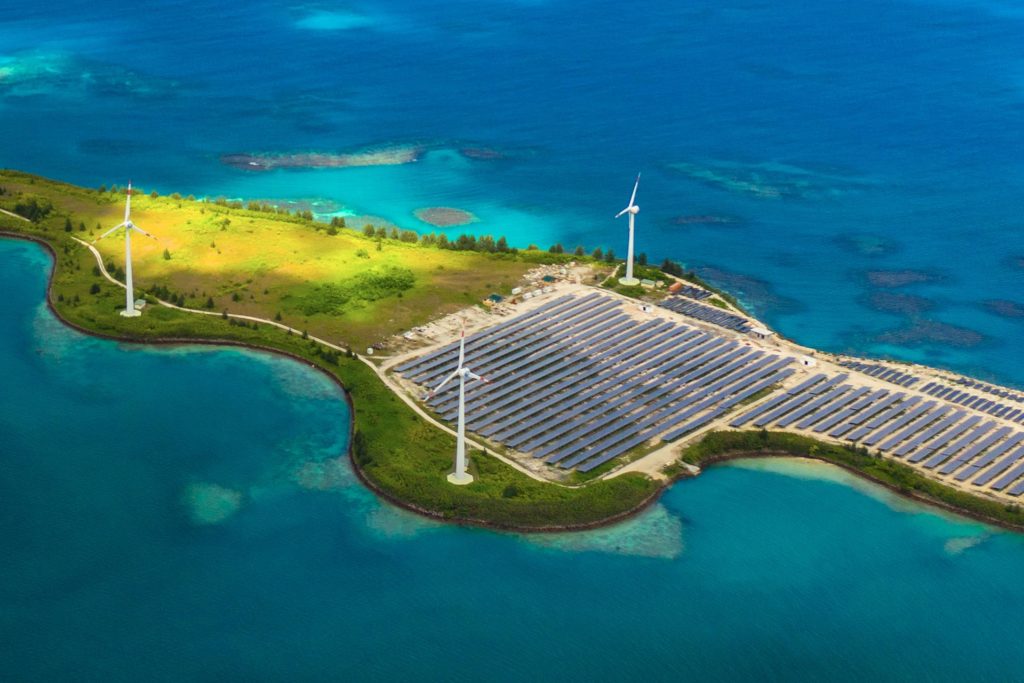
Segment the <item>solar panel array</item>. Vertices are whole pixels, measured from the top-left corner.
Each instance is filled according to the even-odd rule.
[[[719,333],[664,319],[636,320],[625,313],[622,301],[595,292],[584,296],[566,295],[466,338],[466,366],[489,379],[489,383],[469,382],[466,387],[467,429],[559,468],[586,472],[657,440],[673,441],[723,418],[733,428],[787,428],[867,447],[929,472],[983,489],[1018,496],[1024,494],[1024,434],[1011,423],[1024,421],[1024,410],[934,382],[917,389],[918,378],[878,364],[851,362],[849,368],[895,384],[891,388],[863,387],[845,373],[818,372],[790,388],[776,388],[799,370],[794,357],[776,354]],[[457,342],[397,366],[395,371],[425,389],[434,387],[457,367]],[[458,387],[453,381],[427,403],[443,420],[457,419]],[[746,405],[766,390],[770,392],[764,400]]]
[[[1020,392],[993,385],[969,378],[957,378],[957,383],[974,389],[1016,402],[1024,402],[1024,396]]]
[[[466,383],[466,428],[559,468],[587,472],[655,439],[673,440],[699,429],[755,395],[794,374],[795,359],[758,349],[745,342],[669,320],[639,321],[625,314],[621,301],[595,293],[584,296],[563,296],[531,312],[466,337],[466,366],[490,381]],[[457,367],[458,345],[454,343],[394,368],[404,377],[424,388],[433,387]],[[455,421],[458,408],[458,383],[452,382],[427,402],[444,420]]]
[[[755,406],[732,419],[728,424],[734,428],[755,427],[759,428],[786,427],[804,430],[872,448],[921,468],[979,487],[1016,496],[1024,493],[1024,433],[968,410],[960,409],[969,405],[929,399],[895,390],[860,387],[848,382],[845,373],[829,378],[826,374],[817,374],[806,381]]]
[[[657,304],[665,308],[699,320],[744,333],[749,332],[752,326],[749,320],[738,315],[727,312],[719,308],[695,302],[684,296],[670,295]]]
[[[689,285],[685,285],[679,290],[673,293],[678,295],[697,300],[703,300],[711,297],[713,293],[708,290]]]
[[[1016,400],[1014,395],[1010,392],[1003,390],[998,394],[989,391],[990,395],[1000,395],[1009,400],[1005,403],[972,392],[947,386],[937,382],[930,382],[920,388],[922,392],[953,403],[987,413],[1000,418],[1024,424],[1024,405],[1017,406],[1009,401]]]
[[[917,383],[919,378],[904,372],[882,365],[857,361],[848,361],[841,364],[844,366],[853,370],[856,370],[873,377],[887,381],[900,386],[908,387]]]

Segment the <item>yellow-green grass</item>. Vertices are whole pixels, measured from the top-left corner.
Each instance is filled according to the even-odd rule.
[[[214,309],[270,318],[280,314],[285,323],[331,341],[360,348],[454,310],[479,301],[492,292],[507,292],[531,265],[523,259],[444,249],[396,240],[371,238],[354,229],[343,229],[331,236],[324,225],[273,213],[235,209],[207,202],[136,193],[132,200],[132,220],[142,228],[160,238],[159,242],[134,234],[132,244],[134,283],[142,292],[158,286],[185,296],[188,307],[203,307],[211,298]],[[54,214],[71,218],[77,236],[91,240],[123,220],[124,193],[99,192],[3,170],[0,183],[8,192],[0,198],[0,206],[11,209],[18,194],[47,198],[54,204]],[[361,299],[361,277],[396,272],[412,273],[411,287]],[[118,232],[96,244],[107,261],[124,268],[123,238]],[[348,302],[323,301],[323,292],[343,292]],[[88,226],[85,233],[77,232],[80,222]]]

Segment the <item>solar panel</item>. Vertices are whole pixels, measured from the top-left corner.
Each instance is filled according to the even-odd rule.
[[[963,481],[971,477],[979,470],[985,467],[1001,455],[1018,444],[1022,440],[1024,440],[1024,433],[1015,433],[1006,440],[985,451],[977,461],[969,463],[967,467],[955,476],[957,481]]]

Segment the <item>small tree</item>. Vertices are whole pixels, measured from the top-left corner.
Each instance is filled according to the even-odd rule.
[[[549,253],[556,254],[560,254],[564,253],[564,248],[559,242],[549,247]]]
[[[638,265],[645,266],[648,264],[648,259],[646,253],[640,251],[636,258],[636,262]]]
[[[496,246],[496,250],[501,253],[507,253],[509,250],[509,246],[505,237],[504,236],[500,236],[497,241]]]
[[[66,217],[65,221],[64,230],[69,233],[73,231],[73,225],[70,218]]]
[[[602,260],[604,256],[603,251],[599,248],[595,248],[590,256],[595,260]]]
[[[227,309],[223,309],[222,314],[222,318],[226,320],[229,318],[228,311]]]
[[[278,311],[275,315],[274,320],[278,322],[282,322],[282,315],[280,311]]]
[[[97,283],[93,283],[90,287],[90,294],[95,295],[99,294],[101,290],[100,285]]]
[[[376,232],[374,227],[370,224],[366,224],[363,229],[363,234],[368,237],[374,237]]]
[[[614,263],[616,259],[614,251],[610,248],[605,255],[605,262],[610,263]]]
[[[582,257],[585,255],[585,251],[583,246],[581,245],[577,245],[574,251],[574,255],[578,257]]]
[[[212,298],[213,297],[208,297],[204,305],[205,308],[209,309],[213,309],[215,304]]]
[[[166,247],[163,252],[163,256],[164,260],[171,260],[171,255],[168,249]]]

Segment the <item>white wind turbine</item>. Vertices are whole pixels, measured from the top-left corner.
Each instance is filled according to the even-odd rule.
[[[627,213],[629,214],[629,230],[628,245],[626,265],[626,277],[619,280],[620,283],[626,285],[636,285],[640,281],[633,277],[634,243],[634,233],[635,217],[639,210],[639,206],[634,203],[636,197],[640,176],[639,172],[636,181],[629,203],[626,208],[619,212],[614,218],[618,218]]]
[[[94,240],[93,244],[120,229],[124,227],[125,235],[126,308],[119,313],[125,317],[139,317],[142,313],[136,309],[134,303],[134,297],[131,252],[131,232],[134,230],[146,236],[156,240],[157,238],[135,225],[130,218],[130,207],[132,190],[130,181],[128,183],[124,221]]]
[[[462,485],[472,483],[473,477],[466,470],[465,443],[465,385],[467,378],[487,382],[487,379],[475,374],[468,368],[464,366],[465,350],[465,329],[463,328],[460,340],[460,345],[458,365],[454,371],[431,391],[426,395],[426,401],[438,393],[452,379],[459,378],[459,392],[456,459],[454,471],[446,477],[451,484]]]

